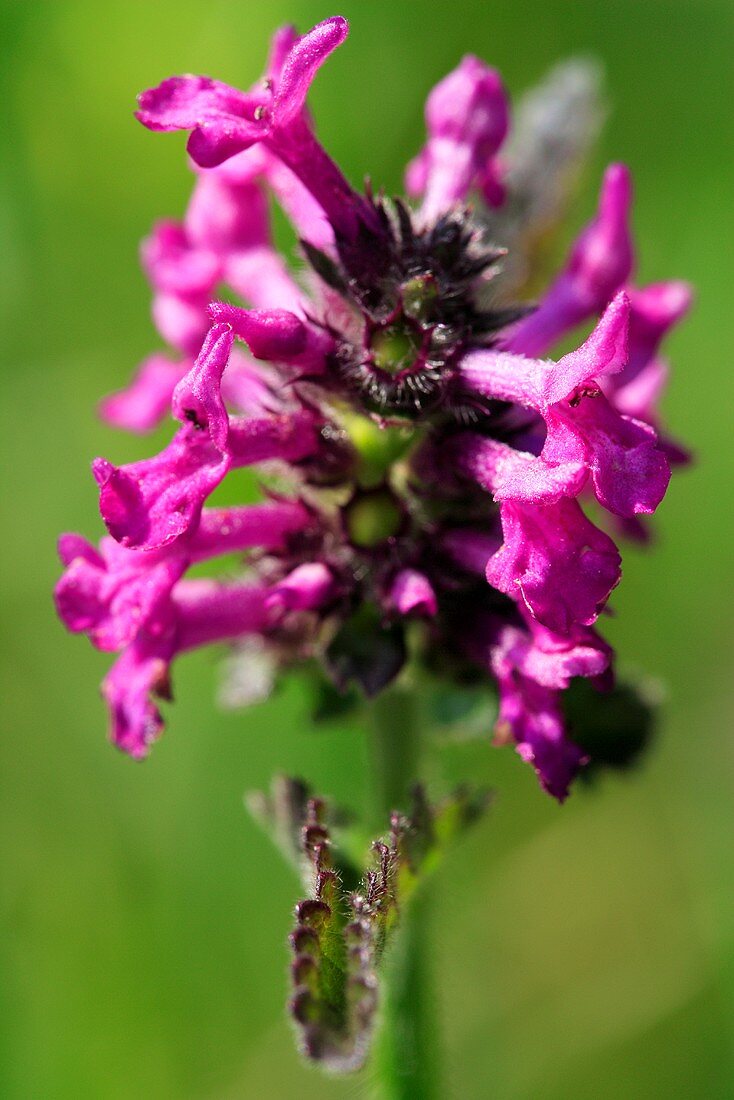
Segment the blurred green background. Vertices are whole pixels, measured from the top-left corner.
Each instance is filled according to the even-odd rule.
[[[159,343],[149,319],[149,294],[136,259],[137,243],[156,217],[180,214],[190,187],[181,137],[153,137],[132,120],[133,95],[172,72],[201,71],[244,86],[259,74],[270,30],[286,20],[306,28],[333,11],[305,0],[114,3],[5,1],[2,7],[2,249],[4,506],[2,747],[2,1032],[0,1097],[209,1100],[368,1096],[371,1077],[324,1081],[300,1063],[281,1010],[286,988],[286,937],[298,885],[242,808],[242,793],[281,770],[304,775],[327,794],[360,806],[367,789],[367,757],[360,733],[344,728],[314,731],[296,683],[250,713],[220,713],[212,702],[217,660],[208,652],[180,661],[168,732],[145,766],[136,765],[108,747],[97,684],[109,661],[55,622],[49,594],[58,572],[53,543],[59,530],[101,531],[88,461],[98,453],[120,462],[150,453],[154,443],[107,430],[94,419],[97,399],[126,381],[138,360]],[[660,737],[640,772],[576,791],[562,810],[540,793],[529,770],[510,752],[471,742],[452,744],[433,763],[436,784],[463,774],[490,783],[500,791],[496,807],[435,881],[434,924],[447,1097],[550,1100],[734,1096],[731,1050],[734,979],[734,741],[732,693],[732,434],[731,7],[728,0],[538,0],[522,2],[345,2],[353,35],[318,77],[312,100],[321,136],[348,173],[399,189],[402,166],[422,140],[422,102],[429,88],[470,49],[498,66],[516,95],[567,54],[590,51],[605,62],[613,113],[575,214],[575,227],[591,212],[602,163],[623,158],[634,167],[641,280],[683,276],[698,286],[698,307],[669,346],[675,369],[666,408],[671,426],[696,449],[698,466],[676,478],[659,517],[654,553],[627,552],[625,577],[607,630],[626,668],[647,670],[664,692]]]

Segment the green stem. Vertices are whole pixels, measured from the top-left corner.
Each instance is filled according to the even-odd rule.
[[[429,955],[426,896],[420,887],[400,915],[400,925],[386,958],[381,997],[380,1028],[376,1042],[373,1064],[379,1086],[379,1100],[429,1100],[437,1094],[435,1059],[436,1046],[432,1008],[435,1002],[426,963]],[[420,740],[416,700],[409,690],[393,689],[380,696],[373,705],[373,742],[375,801],[384,827],[385,819],[394,809],[407,809],[410,791],[419,778]]]
[[[410,690],[393,688],[382,693],[372,703],[372,740],[375,823],[378,829],[385,829],[390,814],[396,810],[406,810],[409,804],[411,789],[419,779],[420,749],[420,738],[417,716],[417,704]]]

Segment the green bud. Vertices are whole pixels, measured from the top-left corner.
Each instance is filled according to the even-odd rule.
[[[403,309],[406,315],[414,320],[425,323],[430,317],[435,302],[438,296],[438,288],[435,278],[429,274],[413,277],[401,286]]]
[[[396,374],[405,369],[409,368],[415,361],[419,348],[418,340],[410,328],[403,324],[395,324],[379,330],[373,336],[371,342],[372,359],[377,367],[391,374]]]
[[[398,533],[402,524],[402,512],[396,498],[386,488],[370,492],[358,494],[345,510],[345,517],[348,534],[352,542],[358,547],[366,549],[374,548]]]
[[[344,425],[351,443],[358,455],[356,478],[360,486],[366,489],[375,487],[384,481],[391,466],[407,451],[413,440],[414,433],[412,428],[401,426],[382,427],[377,423],[367,417],[349,413],[344,419]]]

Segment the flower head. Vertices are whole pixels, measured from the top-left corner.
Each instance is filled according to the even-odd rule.
[[[528,242],[558,206],[568,161],[582,150],[587,138],[568,127],[569,104],[588,122],[596,113],[579,69],[563,71],[519,113],[521,133],[513,141],[507,97],[497,72],[470,55],[430,93],[426,108],[427,142],[407,168],[407,189],[418,205],[354,189],[318,141],[305,103],[319,67],[348,34],[345,20],[334,17],[300,37],[288,27],[275,35],[265,77],[246,93],[204,76],[173,77],[140,96],[137,118],[152,131],[186,130],[197,182],[183,220],[158,223],[143,249],[143,264],[154,291],[154,322],[176,356],[147,358],[128,389],[104,401],[103,416],[121,426],[146,431],[168,410],[181,425],[160,454],[121,467],[99,458],[93,467],[108,535],[97,550],[77,536],[64,536],[59,548],[66,568],[55,595],[65,625],[120,656],[103,684],[115,742],[134,756],[143,756],[163,726],[156,698],[170,697],[170,667],[177,654],[200,645],[256,637],[278,667],[314,656],[339,689],[354,681],[371,696],[397,676],[407,658],[406,629],[414,659],[448,671],[462,664],[494,684],[500,698],[496,740],[513,742],[550,793],[561,800],[588,756],[565,721],[563,695],[574,678],[588,678],[600,691],[611,686],[612,652],[593,628],[620,576],[620,554],[611,536],[585,516],[584,493],[625,523],[655,511],[666,490],[674,447],[660,436],[656,400],[665,372],[659,343],[688,307],[689,289],[677,282],[634,288],[630,172],[613,164],[604,176],[598,210],[538,303],[522,301],[519,273],[533,263]],[[223,510],[208,499],[234,468],[257,465],[270,500]],[[272,195],[294,224],[309,277],[296,277],[273,246],[268,213]],[[190,566],[236,552],[243,558],[243,577],[191,579]],[[592,332],[565,355],[547,358],[559,340],[591,322]]]

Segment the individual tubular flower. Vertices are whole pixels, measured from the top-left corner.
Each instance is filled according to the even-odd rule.
[[[576,58],[558,64],[539,85],[523,95],[514,109],[512,130],[503,148],[505,200],[500,207],[481,211],[480,216],[490,238],[509,249],[504,261],[501,279],[503,294],[512,298],[524,284],[535,281],[536,267],[547,260],[545,245],[552,237],[569,205],[573,192],[604,117],[599,66],[589,59]]]
[[[319,243],[329,242],[321,226],[329,224],[314,213],[315,203],[287,168],[258,148],[214,170],[200,171],[183,223],[165,221],[157,224],[142,249],[143,266],[154,289],[153,316],[160,334],[174,348],[187,357],[196,355],[210,323],[207,307],[218,286],[227,285],[258,309],[274,307],[301,310],[305,303],[304,293],[271,243],[266,183],[271,183],[299,218],[302,235]],[[158,354],[143,362],[131,386],[101,403],[102,416],[111,423],[136,431],[145,431],[155,426],[168,409],[174,388],[190,365],[190,359],[174,362]]]
[[[260,632],[282,612],[296,605],[287,597],[283,600],[280,592],[290,593],[298,582],[291,577],[269,589],[255,586],[217,585],[213,582],[180,581],[188,566],[224,554],[256,547],[272,552],[283,550],[289,537],[309,524],[309,514],[299,502],[284,501],[238,508],[205,510],[198,528],[185,540],[151,553],[126,549],[111,538],[103,538],[98,551],[77,535],[62,535],[58,550],[66,569],[55,590],[57,611],[69,630],[86,633],[97,649],[124,652],[105,681],[103,693],[112,711],[112,740],[135,757],[143,755],[163,724],[150,697],[156,694],[168,697],[168,666],[176,653],[209,642]],[[303,606],[317,607],[329,594],[322,576],[320,587],[312,583]]]
[[[144,755],[163,722],[154,698],[169,694],[169,668],[177,653],[227,639],[254,648],[271,672],[307,660],[341,692],[355,685],[371,698],[399,675],[407,659],[460,683],[483,676],[499,693],[498,740],[511,740],[551,794],[561,800],[587,758],[565,717],[565,694],[578,678],[603,691],[612,685],[612,652],[593,629],[620,577],[621,557],[613,539],[586,516],[582,504],[587,493],[628,527],[656,509],[667,487],[674,446],[658,435],[657,394],[666,372],[659,343],[688,307],[689,289],[677,282],[631,287],[630,177],[622,164],[607,169],[596,216],[577,239],[564,266],[534,307],[515,299],[523,279],[537,286],[533,242],[557,216],[600,115],[594,77],[579,63],[563,70],[520,111],[520,134],[512,138],[506,95],[497,72],[469,55],[428,97],[426,145],[408,168],[408,185],[419,206],[354,189],[319,143],[304,101],[316,71],[347,34],[346,21],[334,17],[300,37],[289,27],[275,35],[265,79],[245,93],[201,75],[172,78],[140,96],[138,118],[150,130],[186,130],[197,182],[183,221],[159,223],[144,250],[159,329],[180,359],[155,356],[144,363],[130,389],[105,401],[105,417],[132,430],[147,430],[169,409],[181,425],[161,454],[118,467],[100,458],[93,464],[107,536],[97,550],[77,536],[64,536],[60,548],[66,569],[55,592],[59,614],[70,630],[86,633],[96,647],[121,652],[102,689],[113,713],[113,739],[136,757]],[[208,499],[236,468],[254,465],[270,499],[261,505],[214,509]],[[297,282],[273,247],[268,215],[271,195],[294,225],[306,269]],[[595,327],[573,352],[546,360],[558,340],[591,321]],[[215,574],[226,554],[228,581],[187,577],[190,566],[205,561]],[[242,558],[243,577],[232,576],[232,553]]]
[[[667,281],[638,289],[632,288],[627,290],[630,303],[629,324],[629,351],[626,365],[621,371],[602,380],[602,386],[606,396],[621,413],[655,426],[658,419],[656,402],[667,380],[667,367],[659,352],[662,341],[668,333],[687,313],[691,305],[692,293],[688,285],[679,281]]]
[[[502,204],[504,193],[495,156],[507,133],[509,122],[508,102],[499,74],[474,56],[467,55],[456,69],[440,82],[429,95],[426,105],[427,144],[409,166],[406,176],[407,191],[414,197],[423,196],[420,217],[428,225],[456,203],[464,200],[474,185],[491,206]]]
[[[306,95],[317,70],[333,50],[344,41],[348,30],[346,19],[334,18],[323,21],[300,39],[287,28],[275,43],[265,81],[249,93],[242,93],[220,82],[204,77],[171,78],[141,96],[137,118],[151,130],[192,130],[187,148],[194,161],[203,168],[216,166],[255,144],[261,143],[274,152],[301,181],[322,207],[334,229],[349,238],[356,236],[361,218],[376,224],[370,205],[355,195],[340,171],[315,140],[304,112]]]
[[[111,535],[125,546],[145,550],[154,550],[176,540],[196,526],[205,500],[231,469],[274,459],[290,460],[303,458],[317,448],[313,418],[306,413],[229,421],[227,453],[220,452],[206,433],[187,423],[179,431],[167,448],[156,457],[116,468],[102,458],[94,461],[93,472],[100,489],[100,511]]]
[[[485,562],[486,579],[500,591],[523,602],[538,622],[559,633],[567,633],[577,624],[589,625],[594,622],[620,577],[620,556],[611,538],[592,524],[574,499],[565,498],[561,493],[568,485],[566,472],[557,467],[553,472],[562,474],[560,492],[557,485],[552,503],[536,503],[505,499],[499,500],[503,543]],[[457,441],[459,466],[486,490],[495,494],[509,468],[514,471],[526,464],[531,471],[538,461],[502,444],[467,433]],[[546,479],[541,496],[550,495],[551,483]]]
[[[59,554],[66,570],[56,587],[55,598],[59,615],[71,631],[86,633],[97,648],[114,651],[130,643],[143,625],[148,633],[160,633],[155,624],[157,614],[188,566],[224,554],[259,547],[271,550],[283,549],[286,537],[308,525],[308,511],[297,501],[274,502],[264,504],[231,508],[212,508],[204,510],[197,528],[186,541],[158,552],[127,549],[111,538],[103,538],[98,550],[77,535],[63,535],[59,541]]]
[[[222,585],[208,581],[183,581],[171,595],[168,602],[166,628],[156,635],[142,629],[111,669],[102,685],[102,693],[111,712],[111,736],[114,743],[135,758],[144,757],[163,728],[162,716],[152,698],[171,699],[170,665],[175,655],[204,644],[238,638],[263,631],[269,620],[265,589],[256,586]]]
[[[572,780],[580,768],[588,759],[580,748],[566,736],[559,693],[541,684],[521,671],[513,651],[517,643],[511,632],[506,631],[493,653],[491,666],[498,682],[500,697],[497,733],[501,741],[506,736],[515,741],[519,756],[534,767],[543,788],[560,801],[566,798]]]
[[[670,474],[667,459],[658,444],[657,435],[649,425],[620,415],[604,397],[599,380],[624,368],[627,358],[629,300],[621,292],[608,307],[596,328],[584,344],[555,363],[541,362],[493,351],[475,351],[466,356],[460,366],[463,379],[469,387],[483,396],[512,401],[538,411],[544,419],[547,433],[537,464],[530,463],[526,471],[517,463],[495,487],[505,499],[531,500],[540,503],[556,499],[559,489],[558,475],[565,470],[569,476],[563,491],[574,496],[581,490],[588,472],[598,501],[613,513],[624,517],[653,512],[667,489]]]
[[[563,711],[562,696],[574,677],[585,677],[601,690],[609,687],[611,650],[594,631],[583,627],[573,627],[569,633],[558,635],[539,624],[524,610],[520,619],[510,623],[494,614],[477,620],[467,646],[477,660],[488,668],[496,678],[499,692],[498,715],[494,731],[496,744],[514,743],[521,758],[533,766],[544,789],[562,802],[567,795],[571,781],[589,757],[570,737]]]

